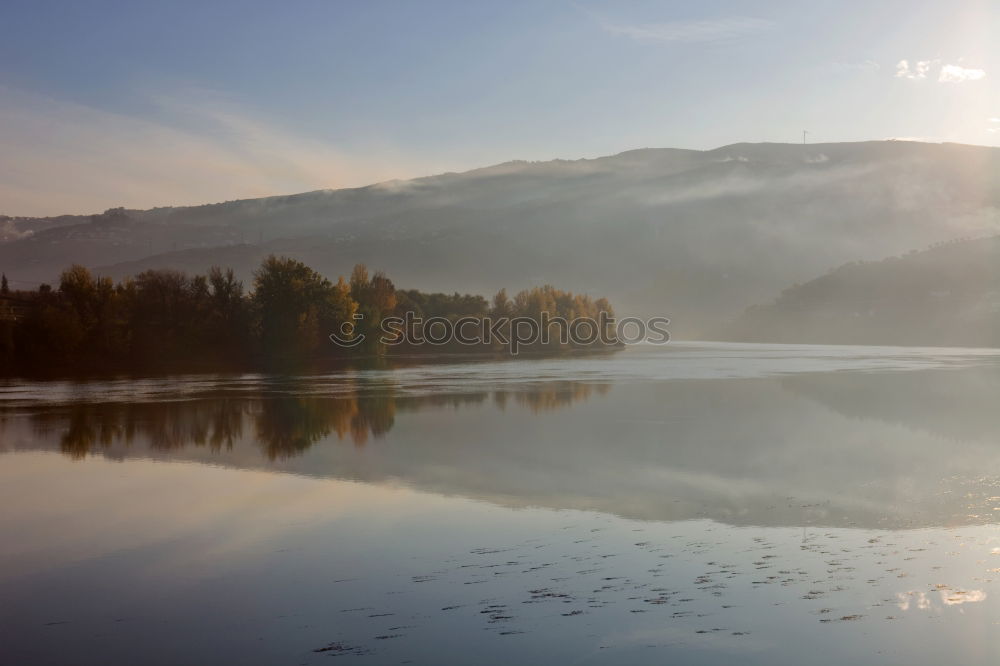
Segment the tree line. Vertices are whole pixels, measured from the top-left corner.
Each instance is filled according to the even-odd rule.
[[[214,267],[206,274],[190,276],[175,270],[150,270],[117,282],[75,265],[63,271],[56,286],[43,285],[35,291],[12,291],[5,287],[0,297],[0,360],[7,373],[200,369],[282,368],[336,358],[371,358],[393,352],[383,343],[383,320],[411,313],[419,318],[542,317],[542,313],[567,319],[612,314],[610,303],[546,286],[522,291],[510,299],[502,289],[489,301],[479,295],[430,293],[397,289],[386,274],[357,264],[349,277],[331,281],[296,259],[271,255],[255,270],[249,291],[231,270]],[[358,341],[349,348],[332,344],[330,333]],[[546,347],[559,347],[559,335]],[[500,351],[478,347],[474,351]]]

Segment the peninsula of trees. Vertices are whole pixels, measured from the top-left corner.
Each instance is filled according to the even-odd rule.
[[[383,322],[389,317],[448,320],[525,317],[543,324],[549,317],[566,319],[614,317],[609,302],[544,286],[520,292],[510,299],[502,289],[489,301],[479,295],[431,293],[398,289],[382,271],[370,273],[363,264],[356,265],[350,277],[332,282],[298,260],[271,255],[257,269],[249,293],[231,271],[213,267],[206,275],[191,276],[172,270],[149,270],[117,283],[76,264],[63,272],[57,286],[42,285],[37,291],[11,291],[5,284],[0,296],[0,374],[54,374],[80,372],[149,372],[211,370],[284,370],[316,367],[328,362],[427,352],[502,354],[507,350],[495,341],[478,344],[385,345]],[[521,347],[529,351],[563,351],[580,347],[553,334],[549,340]],[[618,344],[603,336],[603,341],[587,347],[614,348]],[[339,345],[330,339],[331,332],[352,344]]]

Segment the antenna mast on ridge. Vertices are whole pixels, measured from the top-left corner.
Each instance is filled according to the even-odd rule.
[[[803,130],[803,145],[806,144],[806,136],[809,132],[807,130]]]

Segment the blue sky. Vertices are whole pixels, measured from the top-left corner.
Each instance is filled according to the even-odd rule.
[[[800,141],[803,128],[813,141],[844,141],[904,137],[1000,145],[1000,39],[1000,4],[986,0],[950,2],[800,2],[603,2],[550,0],[489,2],[286,1],[61,2],[5,0],[0,9],[0,210],[10,215],[91,212],[118,205],[133,207],[197,203],[335,187],[470,168],[510,160],[592,157],[639,147],[710,148],[738,141]]]

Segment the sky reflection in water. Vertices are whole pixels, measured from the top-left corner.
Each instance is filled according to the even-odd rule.
[[[0,514],[0,663],[329,663],[470,663],[546,662],[637,663],[673,658],[689,663],[784,663],[861,661],[867,663],[997,663],[1000,651],[991,637],[1000,621],[994,580],[1000,568],[1000,487],[999,357],[989,351],[678,344],[667,349],[632,349],[610,357],[432,365],[304,378],[184,377],[166,381],[8,384],[0,389],[0,500],[7,509]]]

